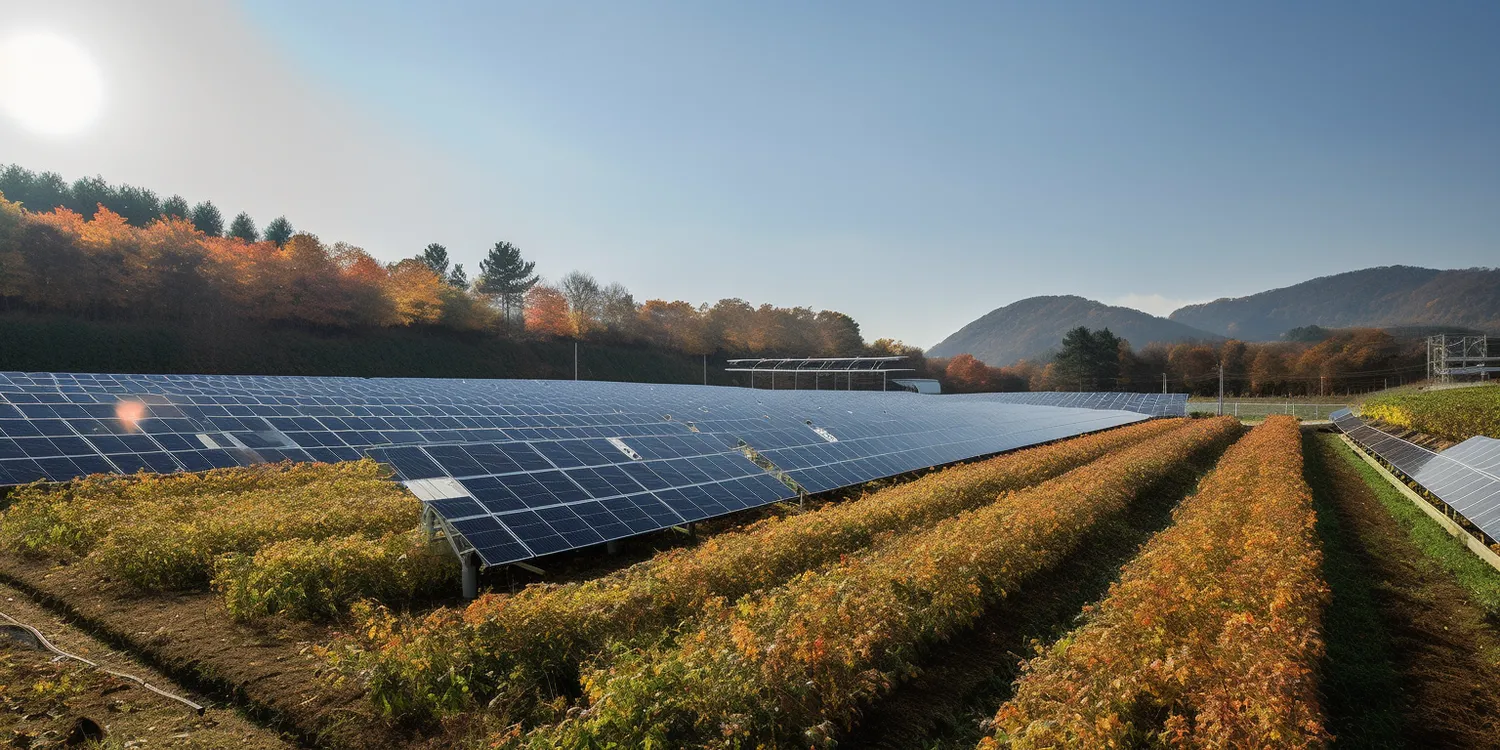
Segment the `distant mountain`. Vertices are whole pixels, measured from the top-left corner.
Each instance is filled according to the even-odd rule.
[[[1239,298],[1228,298],[1184,307],[1171,313],[1170,320],[1225,336],[1253,341],[1276,339],[1289,329],[1310,325],[1332,328],[1363,327],[1465,327],[1500,333],[1500,269],[1440,270],[1407,266],[1388,266],[1361,270],[1313,279],[1299,284]]]
[[[1128,341],[1137,349],[1154,342],[1173,342],[1199,340],[1220,340],[1220,336],[1130,308],[1107,305],[1081,297],[1068,295],[1027,298],[995,310],[968,324],[927,351],[929,357],[949,357],[968,352],[991,366],[1009,365],[1021,359],[1037,359],[1055,349],[1068,329],[1080,326],[1096,329],[1107,328]]]

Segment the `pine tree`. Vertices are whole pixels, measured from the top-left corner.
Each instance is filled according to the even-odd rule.
[[[539,277],[534,272],[535,262],[524,260],[518,248],[508,241],[501,241],[496,243],[480,264],[480,273],[476,288],[479,293],[499,298],[507,324],[514,320],[513,311],[520,309],[518,303],[523,295],[539,282]]]
[[[204,201],[195,206],[192,212],[191,221],[198,230],[210,236],[223,236],[223,217],[219,210],[211,201]]]
[[[442,278],[446,278],[449,270],[449,255],[445,246],[438,243],[430,243],[416,258],[425,263],[436,274]]]
[[[187,202],[181,195],[174,195],[162,202],[161,209],[161,216],[169,218],[186,219],[191,215],[191,211]]]
[[[447,283],[451,286],[458,289],[466,289],[469,285],[469,280],[462,264],[455,264],[447,279]]]
[[[278,247],[284,246],[294,234],[293,227],[285,217],[281,215],[266,225],[263,238],[266,241],[275,243]]]
[[[228,229],[228,236],[253,243],[259,241],[259,234],[251,217],[246,212],[241,212],[235,218]]]

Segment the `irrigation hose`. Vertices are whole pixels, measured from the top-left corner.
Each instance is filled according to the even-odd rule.
[[[136,683],[147,690],[160,696],[182,704],[194,710],[197,715],[202,716],[205,711],[205,707],[186,698],[166,692],[155,687],[138,677],[109,669],[85,658],[63,651],[50,642],[39,630],[18,620],[1,611],[0,616],[10,623],[27,631],[48,651],[61,657],[73,660],[110,675]]]

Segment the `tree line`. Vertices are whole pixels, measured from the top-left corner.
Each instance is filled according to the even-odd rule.
[[[928,361],[928,367],[943,381],[945,390],[960,392],[1037,390],[1154,392],[1163,389],[1206,396],[1218,394],[1219,370],[1222,366],[1227,396],[1306,397],[1368,391],[1418,380],[1425,376],[1425,342],[1419,337],[1401,337],[1376,328],[1328,329],[1313,327],[1297,329],[1279,342],[1248,342],[1229,340],[1216,343],[1149,344],[1139,350],[1107,329],[1076,328],[1068,331],[1051,362],[1021,362],[1005,367],[991,367],[968,354]]]
[[[0,168],[0,309],[62,314],[94,320],[147,320],[209,322],[229,319],[328,330],[416,326],[508,336],[555,337],[653,345],[693,354],[792,356],[843,356],[893,351],[919,355],[921,351],[886,339],[866,346],[857,322],[843,313],[725,299],[712,305],[660,299],[639,301],[620,283],[603,283],[581,270],[546,281],[516,245],[503,240],[492,245],[473,275],[451,260],[446,246],[434,242],[407,259],[384,264],[363,249],[343,242],[328,244],[279,217],[260,231],[248,214],[239,214],[225,228],[219,210],[208,200],[191,207],[179,195],[162,200],[149,190],[87,177],[68,184],[54,172],[34,173],[13,165]]]

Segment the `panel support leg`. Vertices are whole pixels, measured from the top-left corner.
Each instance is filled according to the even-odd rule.
[[[478,586],[478,567],[477,556],[471,552],[461,556],[462,574],[462,591],[464,599],[471,600],[477,598]]]
[[[621,540],[611,540],[606,542],[606,548],[607,554],[612,556],[620,554],[623,549],[623,544]]]

